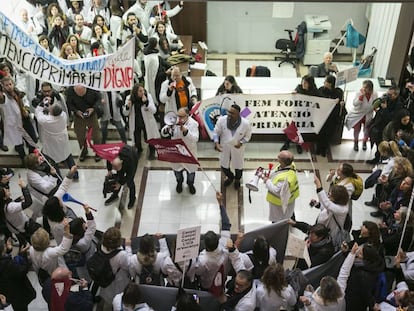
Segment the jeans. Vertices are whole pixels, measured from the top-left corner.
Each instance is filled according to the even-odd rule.
[[[122,142],[127,143],[126,133],[125,128],[122,123],[121,121],[112,121],[112,122],[115,126],[117,129],[119,134],[122,141]],[[102,136],[102,143],[105,144],[107,139],[108,134],[108,130],[109,120],[103,121],[102,120],[100,121]]]
[[[177,183],[183,183],[184,179],[183,172],[186,171],[187,177],[187,184],[190,185],[194,185],[195,176],[195,172],[190,173],[186,170],[182,169],[184,170],[178,171],[174,171],[174,172],[176,179]]]

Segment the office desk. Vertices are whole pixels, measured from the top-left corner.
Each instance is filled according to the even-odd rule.
[[[280,78],[258,77],[236,77],[236,81],[245,94],[265,94],[288,93],[293,92],[297,85],[301,83],[301,78]],[[217,77],[203,76],[201,79],[201,98],[204,99],[214,97],[218,88],[223,82],[225,77]],[[360,89],[365,78],[360,78],[356,80],[340,87],[347,92],[356,92]],[[372,78],[371,80],[374,86],[374,90],[380,93],[385,92],[388,88],[381,88],[377,79]],[[315,82],[318,87],[323,86],[324,78],[315,78]]]

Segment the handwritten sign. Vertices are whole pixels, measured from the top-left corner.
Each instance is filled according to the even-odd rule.
[[[197,227],[192,227],[178,230],[177,234],[176,245],[175,262],[187,261],[198,256],[199,253],[200,239],[201,226],[195,226]]]

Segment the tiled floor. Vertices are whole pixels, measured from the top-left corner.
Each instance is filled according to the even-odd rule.
[[[89,204],[99,210],[94,213],[98,229],[102,231],[120,222],[121,231],[125,237],[157,232],[174,233],[180,228],[201,225],[201,231],[212,230],[218,231],[220,214],[215,198],[215,189],[221,191],[221,175],[219,170],[218,155],[211,142],[199,142],[198,149],[199,159],[205,173],[198,171],[196,175],[197,194],[191,195],[185,186],[183,193],[177,194],[175,190],[175,178],[167,163],[156,160],[152,161],[147,160],[145,152],[141,156],[135,180],[138,197],[136,205],[132,210],[124,210],[121,216],[117,208],[119,201],[109,206],[104,206],[104,199],[102,195],[102,185],[106,172],[103,160],[95,164],[92,158],[80,164],[80,180],[72,184],[69,192],[75,199]],[[268,205],[265,199],[266,192],[264,186],[259,184],[260,191],[252,194],[252,204],[248,200],[248,192],[243,185],[239,193],[231,187],[226,189],[226,204],[232,225],[232,231],[244,230],[245,232],[269,223],[268,218]],[[316,173],[324,177],[331,168],[335,168],[340,161],[348,161],[353,164],[356,171],[365,179],[372,168],[363,162],[373,157],[373,150],[354,152],[352,148],[352,142],[345,140],[341,145],[333,146],[327,158],[312,156]],[[300,196],[296,202],[296,219],[314,223],[319,210],[309,207],[309,200],[316,197],[314,188],[312,167],[307,153],[296,154],[295,148],[291,147],[295,155],[300,183]],[[281,142],[253,142],[246,144],[244,182],[248,182],[258,166],[267,167],[269,162],[273,162],[282,144]],[[223,70],[223,61],[220,55],[208,62],[209,69],[218,74],[236,74],[236,64],[238,58],[239,72],[244,73],[246,68],[257,63],[255,56],[250,62],[245,55],[233,56],[226,58],[227,68]],[[353,202],[353,224],[355,228],[359,227],[363,220],[372,219],[369,213],[372,209],[363,205],[363,201],[370,200],[373,190],[365,191],[358,201]],[[275,76],[295,76],[296,70],[287,65],[279,69],[276,62],[270,62],[271,56],[266,56],[261,63],[269,67]],[[45,304],[39,296],[30,310],[46,310]],[[20,194],[17,184],[17,177],[12,179],[12,191],[14,198]],[[78,215],[83,216],[82,207],[73,203],[68,203]],[[79,154],[77,143],[71,139],[74,156]],[[16,169],[24,179],[26,172],[22,169]],[[345,131],[344,135],[352,138],[352,133]],[[304,72],[303,67],[296,72]],[[16,157],[14,151],[8,153]],[[340,64],[342,68],[347,64]]]

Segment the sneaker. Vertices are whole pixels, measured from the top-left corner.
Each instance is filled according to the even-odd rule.
[[[240,187],[240,179],[236,179],[234,182],[234,187],[237,191]]]
[[[297,144],[296,147],[296,151],[297,149],[298,154],[302,154],[303,153],[303,149],[301,145]]]
[[[363,151],[366,151],[367,149],[367,143],[365,142],[364,141],[362,147]]]
[[[177,193],[181,193],[183,189],[182,184],[180,181],[178,184],[177,182],[176,191]]]
[[[196,192],[196,190],[193,184],[189,184],[188,187],[189,187],[189,191],[193,196]]]
[[[107,206],[111,204],[111,203],[115,201],[119,198],[118,195],[116,195],[112,194],[105,202],[105,206]]]
[[[3,144],[0,148],[1,150],[5,152],[9,151],[9,150],[8,146],[4,145]]]
[[[231,184],[233,183],[234,178],[231,178],[227,177],[227,178],[224,182],[224,186],[227,187]]]
[[[136,199],[136,197],[132,198],[134,199],[130,199],[130,200],[127,207],[129,208],[127,209],[132,209],[135,203]]]
[[[373,212],[372,212],[369,214],[373,217],[382,217],[384,215],[383,212],[378,210],[379,211]]]
[[[84,162],[88,154],[88,150],[87,148],[83,148],[79,157],[79,161],[83,162],[83,160]]]
[[[280,149],[280,151],[287,150],[289,149],[290,145],[290,143],[289,142],[285,142]]]

